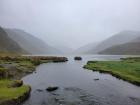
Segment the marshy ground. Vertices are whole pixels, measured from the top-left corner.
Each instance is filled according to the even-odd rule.
[[[109,73],[116,77],[130,82],[137,85],[140,85],[140,59],[139,57],[135,57],[133,58],[125,58],[120,61],[90,61],[87,63],[88,64],[84,66],[84,68],[89,69],[94,71],[98,71],[102,73]]]

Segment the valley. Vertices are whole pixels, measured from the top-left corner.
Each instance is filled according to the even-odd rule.
[[[0,105],[140,105],[140,0],[0,0]]]

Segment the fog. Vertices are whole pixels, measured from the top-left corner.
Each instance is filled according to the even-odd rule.
[[[70,47],[75,49],[86,44],[93,42],[97,42],[109,37],[114,34],[123,30],[140,30],[140,0],[0,0],[0,26],[11,28],[15,28],[22,29],[33,34],[34,35],[42,39],[46,42],[53,46],[65,46]]]

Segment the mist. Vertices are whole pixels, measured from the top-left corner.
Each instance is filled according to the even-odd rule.
[[[43,40],[47,43],[53,46],[66,46],[75,49],[86,44],[94,42],[98,42],[107,38],[114,34],[124,30],[134,30],[139,31],[140,27],[140,0],[0,0],[0,26],[11,28],[15,28],[22,29],[26,31],[31,33],[37,37],[41,38]]]

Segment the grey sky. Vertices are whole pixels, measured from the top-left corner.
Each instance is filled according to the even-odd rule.
[[[23,29],[35,35],[36,36],[41,38],[51,45],[63,45],[68,46],[74,48],[76,48],[89,43],[99,41],[104,39],[120,31],[125,30],[140,30],[140,0],[0,0],[0,25],[5,27],[18,28]]]

